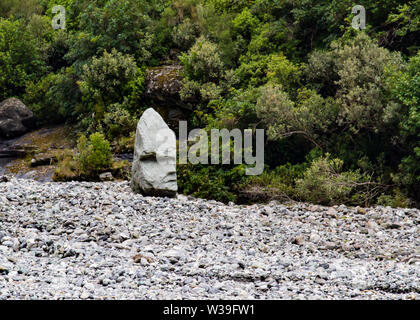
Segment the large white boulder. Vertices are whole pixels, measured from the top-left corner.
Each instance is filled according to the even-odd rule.
[[[176,137],[173,131],[167,125],[160,115],[154,109],[150,108],[144,112],[138,123],[136,134],[134,156],[132,170],[132,177],[131,186],[134,192],[150,196],[175,196],[177,192],[176,161]]]

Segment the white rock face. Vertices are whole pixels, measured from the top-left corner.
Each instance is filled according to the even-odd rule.
[[[134,192],[150,196],[175,196],[177,191],[176,166],[176,137],[173,131],[167,125],[160,115],[154,109],[150,108],[144,112],[138,123],[135,142],[135,147],[132,171],[132,177],[131,186]]]

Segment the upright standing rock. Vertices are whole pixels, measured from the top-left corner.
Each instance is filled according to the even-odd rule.
[[[177,191],[176,162],[176,138],[174,133],[167,125],[162,118],[154,109],[150,108],[144,112],[137,126],[134,155],[132,170],[132,177],[131,186],[134,192],[150,196],[175,196]]]

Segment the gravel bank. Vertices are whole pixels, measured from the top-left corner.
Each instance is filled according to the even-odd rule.
[[[132,193],[127,182],[117,183],[45,183],[11,178],[6,182],[0,182],[0,299],[268,299],[420,299],[420,211],[412,209],[395,209],[379,207],[372,209],[348,208],[344,206],[331,208],[302,204],[287,207],[276,203],[265,206],[228,206],[215,202],[188,198],[181,196],[177,199],[143,197]]]

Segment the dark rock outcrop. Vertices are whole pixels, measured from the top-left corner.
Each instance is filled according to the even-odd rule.
[[[20,136],[27,132],[35,127],[35,122],[33,113],[19,99],[14,98],[10,98],[0,103],[0,138],[12,138]]]
[[[182,66],[172,65],[168,66],[164,66],[147,69],[146,82],[147,80],[146,96],[155,101],[159,101],[161,103],[165,105],[170,105],[174,106],[185,107],[182,103],[179,94],[180,90],[182,86],[182,78],[180,74],[182,70]]]
[[[151,101],[153,106],[160,113],[171,128],[177,131],[179,121],[188,119],[191,111],[188,105],[181,100],[179,93],[182,87],[182,78],[181,74],[183,69],[182,66],[174,65],[168,65],[148,69],[146,79],[147,83],[146,92],[146,97]]]

